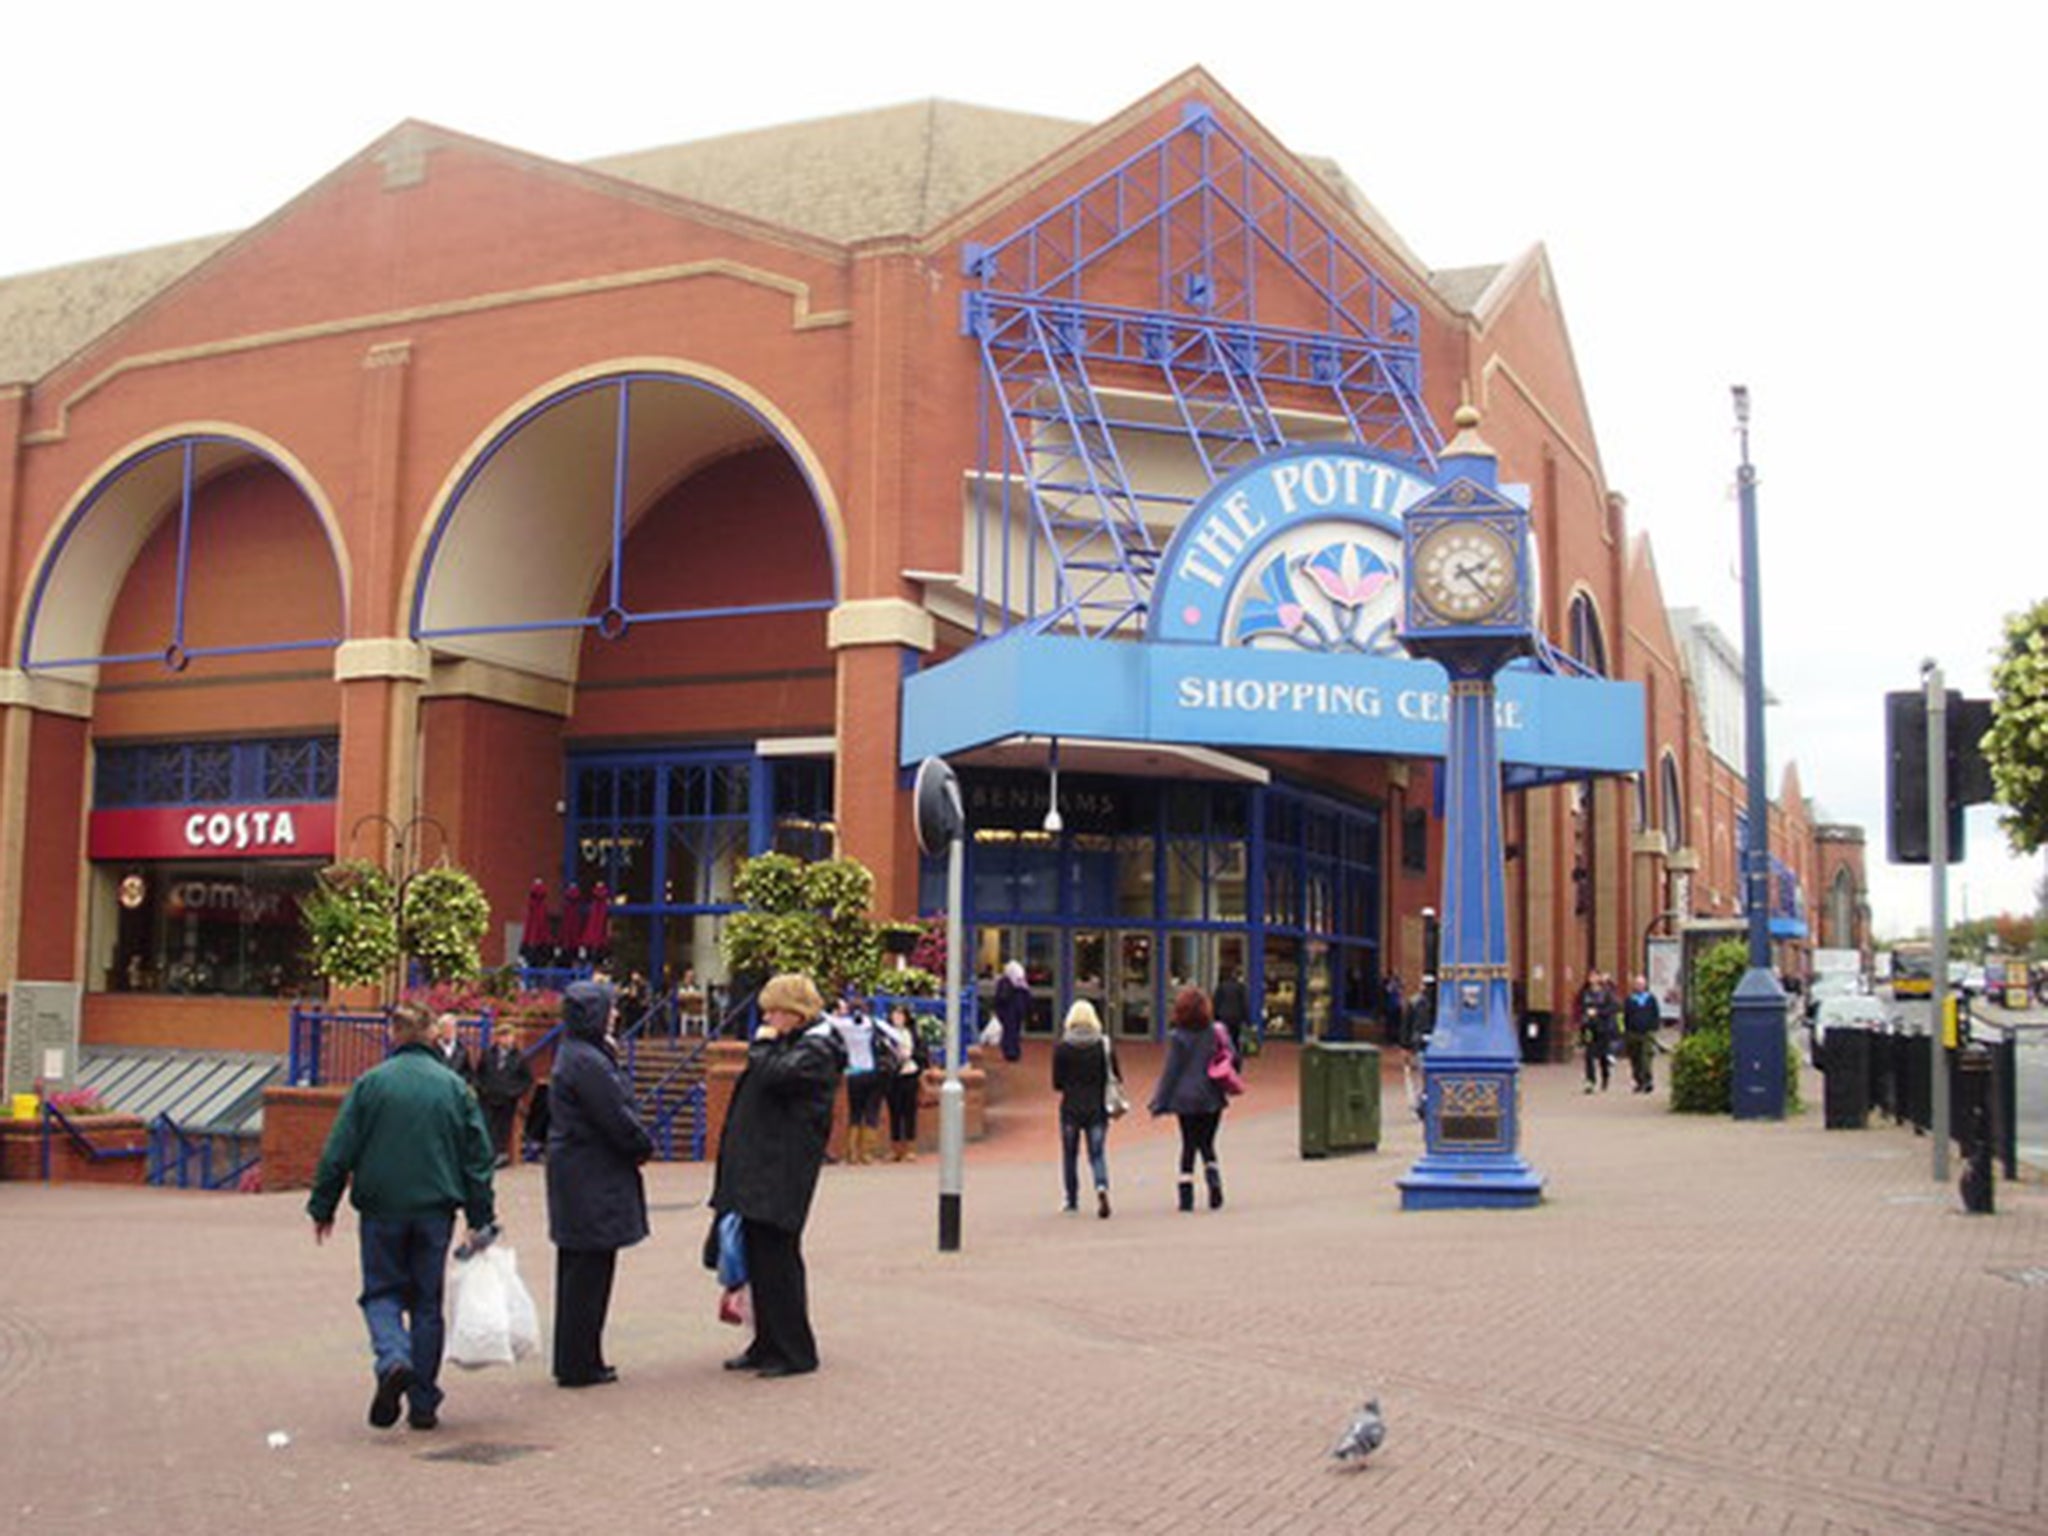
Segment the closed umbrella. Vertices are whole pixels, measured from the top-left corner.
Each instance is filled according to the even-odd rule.
[[[602,966],[609,957],[611,944],[610,927],[610,911],[611,899],[608,885],[600,880],[594,887],[587,911],[582,942],[586,961],[594,966]]]
[[[546,966],[552,959],[555,936],[547,904],[546,885],[544,879],[536,878],[529,888],[520,952],[522,962],[531,967]]]
[[[571,883],[564,889],[562,910],[557,932],[558,942],[556,961],[557,966],[572,966],[578,963],[587,919],[585,901],[579,884]]]

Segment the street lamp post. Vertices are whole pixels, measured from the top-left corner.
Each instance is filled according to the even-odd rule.
[[[1744,902],[1748,926],[1749,966],[1737,986],[1732,1006],[1732,1109],[1736,1119],[1783,1119],[1786,1095],[1786,997],[1771,966],[1769,927],[1769,832],[1764,721],[1763,654],[1755,471],[1749,457],[1749,396],[1745,385],[1732,388],[1740,446],[1738,484],[1743,591],[1745,739],[1748,812],[1742,857]]]

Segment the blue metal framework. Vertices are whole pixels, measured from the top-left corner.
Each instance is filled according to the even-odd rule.
[[[965,273],[981,285],[964,296],[963,329],[982,351],[980,476],[1000,489],[1002,552],[992,557],[984,534],[976,566],[1001,561],[993,586],[1000,613],[988,614],[986,579],[980,631],[1069,629],[1094,637],[1137,628],[1146,612],[1162,546],[1148,521],[1177,517],[1199,497],[1140,483],[1125,461],[1128,446],[1161,435],[1177,441],[1210,483],[1289,441],[1281,409],[1324,411],[1341,419],[1349,439],[1432,472],[1440,439],[1423,404],[1418,314],[1303,197],[1262,161],[1206,107],[1195,106],[1178,127],[1003,241],[965,249]],[[1128,284],[1133,259],[1152,263],[1151,308],[1092,299],[1113,270]],[[1315,330],[1260,321],[1261,292],[1318,318]],[[1013,518],[1029,517],[1025,570],[1011,570]],[[1038,558],[1051,559],[1053,591],[1036,591]]]
[[[413,595],[410,632],[415,640],[587,628],[607,640],[621,639],[633,624],[831,610],[836,597],[785,602],[634,612],[623,602],[623,560],[630,509],[626,504],[632,435],[631,399],[635,384],[651,383],[708,390],[761,419],[746,402],[710,385],[663,374],[629,373],[591,380],[564,390],[520,414],[478,457],[459,480],[431,534],[422,571],[431,574],[456,510],[496,457],[536,420],[574,398],[602,390],[616,393],[609,519],[609,557],[605,605],[596,615],[580,614],[481,625],[430,627],[423,623],[429,583],[423,576]],[[836,587],[838,551],[833,548],[834,580]]]
[[[316,737],[157,743],[101,747],[95,761],[94,806],[98,808],[193,805],[219,803],[305,802],[334,800],[338,786],[338,737]]]
[[[51,555],[38,574],[31,596],[20,656],[23,671],[48,671],[94,665],[157,661],[170,672],[183,672],[193,659],[337,648],[344,636],[333,636],[243,645],[192,647],[186,644],[193,504],[199,478],[197,457],[204,446],[225,446],[263,460],[291,478],[283,465],[257,447],[239,439],[217,434],[194,434],[170,440],[140,452],[117,467],[96,486],[66,524]],[[122,480],[153,459],[174,452],[180,455],[172,627],[165,646],[157,650],[36,660],[31,657],[38,618],[62,550],[87,521],[95,508]]]

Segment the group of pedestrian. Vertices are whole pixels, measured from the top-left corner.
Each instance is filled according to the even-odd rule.
[[[520,1106],[535,1086],[534,1074],[526,1056],[522,1034],[516,1026],[504,1025],[495,1031],[488,1046],[473,1055],[461,1041],[457,1016],[444,1012],[433,1019],[428,1032],[430,1054],[469,1087],[481,1105],[497,1167],[510,1165],[517,1150],[514,1138]]]
[[[412,1428],[431,1431],[438,1425],[446,1269],[456,1211],[465,1215],[472,1247],[495,1239],[495,1147],[479,1097],[440,1040],[450,1028],[410,1003],[392,1010],[390,1056],[351,1085],[324,1147],[307,1205],[317,1243],[326,1242],[344,1188],[358,1214],[361,1310],[369,1331],[375,1381],[368,1417],[373,1427],[390,1428],[404,1411]],[[760,1025],[726,1116],[710,1203],[716,1216],[737,1216],[749,1274],[754,1332],[750,1347],[724,1364],[770,1378],[816,1370],[801,1241],[825,1152],[847,1052],[812,983],[802,975],[773,977],[759,995]],[[609,982],[575,981],[563,993],[563,1032],[551,1076],[546,1175],[549,1239],[557,1251],[552,1372],[559,1386],[580,1390],[618,1381],[603,1344],[619,1251],[651,1235],[641,1166],[654,1152],[616,1048],[617,998]]]
[[[1191,1213],[1196,1207],[1194,1173],[1197,1160],[1201,1162],[1210,1210],[1223,1206],[1224,1193],[1215,1139],[1242,1057],[1226,1024],[1217,1018],[1210,996],[1190,985],[1174,996],[1166,1055],[1147,1105],[1151,1115],[1174,1114],[1180,1132],[1178,1210]],[[1059,1096],[1063,1212],[1079,1211],[1079,1154],[1085,1141],[1099,1219],[1112,1215],[1106,1141],[1109,1125],[1126,1107],[1119,1061],[1093,1004],[1084,999],[1073,1003],[1051,1058],[1052,1085]],[[1228,1072],[1213,1071],[1218,1062],[1228,1064]]]
[[[1618,1046],[1625,1048],[1631,1071],[1631,1092],[1643,1094],[1654,1093],[1653,1063],[1662,1019],[1661,1006],[1645,975],[1636,974],[1627,997],[1618,996],[1612,976],[1595,970],[1579,992],[1580,1044],[1584,1056],[1585,1094],[1610,1089],[1612,1060]]]
[[[855,1166],[881,1160],[881,1117],[885,1109],[888,1117],[887,1157],[890,1162],[915,1162],[918,1131],[917,1117],[924,1073],[930,1063],[929,1051],[908,1005],[897,1002],[883,1019],[870,1015],[867,999],[850,992],[828,1018],[847,1055],[846,1087],[848,1110],[845,1162]]]

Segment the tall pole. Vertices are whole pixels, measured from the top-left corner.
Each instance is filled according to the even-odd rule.
[[[942,1252],[956,1252],[961,1246],[963,1172],[965,1128],[965,1091],[961,1076],[963,1048],[961,1010],[961,993],[965,936],[962,924],[963,886],[963,833],[956,829],[948,841],[947,859],[946,1046],[946,1075],[940,1094],[940,1176],[938,1248]]]
[[[1755,471],[1749,455],[1749,396],[1745,385],[1732,388],[1740,447],[1738,483],[1743,591],[1745,733],[1748,811],[1743,858],[1745,912],[1748,923],[1749,967],[1736,989],[1733,1012],[1733,1111],[1736,1118],[1783,1118],[1785,1100],[1786,1000],[1771,965],[1769,930],[1769,831],[1765,744],[1762,627]]]
[[[1946,738],[1946,693],[1941,668],[1930,660],[1923,667],[1926,688],[1928,829],[1932,942],[1929,1045],[1933,1180],[1946,1183],[1948,1173],[1950,1103],[1946,1051],[1946,1024],[1948,977],[1947,867],[1949,859],[1948,840]]]

